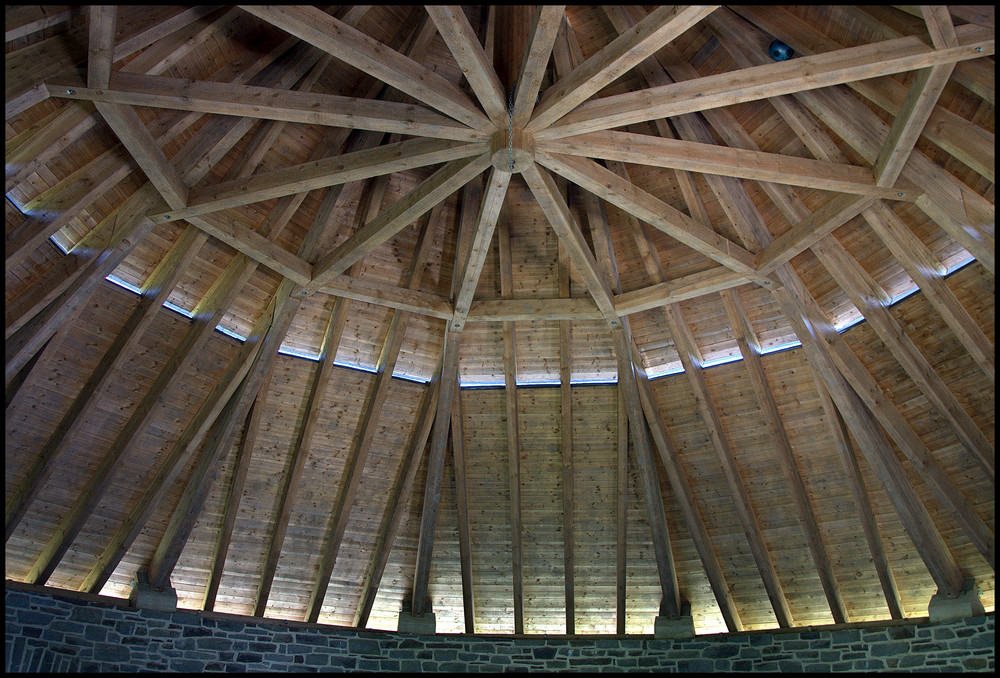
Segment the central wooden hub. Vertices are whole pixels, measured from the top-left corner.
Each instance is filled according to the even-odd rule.
[[[491,164],[498,170],[511,173],[518,173],[529,167],[534,161],[534,143],[531,135],[520,129],[500,129],[491,138]]]

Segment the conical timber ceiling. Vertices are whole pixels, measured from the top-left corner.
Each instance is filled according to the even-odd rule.
[[[954,595],[974,579],[987,611],[994,606],[994,14],[989,7],[375,6],[6,8],[6,578],[126,598],[136,572],[177,591],[181,607],[371,628],[394,628],[401,606],[435,613],[441,633],[651,633],[655,615],[691,614],[699,633],[925,616],[931,594]],[[774,62],[768,50],[775,39],[791,47],[791,59]]]

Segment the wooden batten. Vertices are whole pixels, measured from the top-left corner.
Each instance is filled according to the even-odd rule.
[[[690,615],[697,635],[920,619],[933,595],[956,596],[971,578],[988,613],[995,609],[994,34],[992,13],[968,6],[256,6],[11,7],[6,28],[5,573],[10,580],[124,598],[137,571],[177,593],[180,608],[380,631],[433,612],[437,634],[651,636],[663,618]],[[768,54],[774,39],[793,49],[784,62]]]

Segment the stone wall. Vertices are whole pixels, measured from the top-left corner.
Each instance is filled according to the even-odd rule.
[[[353,670],[390,671],[499,671],[522,670],[639,671],[800,671],[881,670],[993,671],[995,667],[994,614],[948,623],[891,623],[704,636],[681,640],[659,640],[648,637],[580,637],[422,636],[374,631],[357,631],[338,627],[188,611],[166,612],[131,609],[118,599],[6,583],[6,671],[330,671]]]

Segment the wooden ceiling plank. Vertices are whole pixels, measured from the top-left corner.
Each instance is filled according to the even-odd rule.
[[[545,129],[667,43],[673,40],[713,11],[717,6],[661,6],[654,10],[629,31],[621,35],[563,77],[545,92],[536,106],[530,120],[524,129],[533,133]]]
[[[440,364],[435,371],[434,376],[423,395],[420,408],[415,421],[411,441],[406,450],[389,497],[373,550],[372,564],[366,571],[364,582],[361,587],[362,599],[355,617],[355,627],[366,628],[395,537],[406,513],[406,506],[429,439],[436,415],[441,373]]]
[[[421,516],[413,583],[412,614],[421,618],[429,608],[428,586],[435,527],[440,501],[442,475],[454,398],[458,387],[458,359],[462,333],[446,330],[442,361],[441,377],[427,468],[423,506]]]
[[[446,198],[489,166],[489,156],[483,155],[477,157],[451,161],[418,185],[371,221],[357,231],[339,246],[319,260],[313,267],[313,279],[304,289],[305,294],[312,293],[325,285],[327,281],[342,273],[355,262],[359,260]]]
[[[289,520],[298,491],[312,437],[316,430],[319,412],[328,389],[336,355],[347,318],[347,311],[350,301],[338,299],[330,313],[322,341],[319,364],[309,386],[309,394],[302,426],[299,430],[289,456],[288,469],[284,475],[282,484],[278,494],[279,503],[270,537],[267,541],[264,564],[254,603],[254,616],[264,616],[271,587],[280,556]]]
[[[78,395],[47,440],[39,456],[6,504],[6,539],[10,537],[44,483],[54,469],[53,463],[62,451],[65,443],[72,440],[97,406],[100,396],[113,381],[180,278],[185,272],[208,237],[190,226],[181,236],[143,285],[142,299],[112,343]]]
[[[500,213],[512,174],[492,168],[489,173],[483,198],[476,218],[470,246],[462,254],[461,264],[456,260],[456,280],[459,288],[455,294],[454,316],[451,320],[451,326],[456,330],[461,331],[470,313],[475,293],[485,260],[488,254]]]
[[[475,634],[475,603],[473,569],[472,544],[469,515],[464,438],[464,427],[462,401],[460,395],[454,399],[450,435],[455,481],[458,541],[462,586],[463,611],[465,634]]]
[[[223,511],[223,519],[214,546],[209,575],[209,580],[202,602],[202,610],[213,611],[224,571],[235,523],[260,425],[268,386],[270,382],[270,375],[264,382],[245,420],[240,442],[237,450],[233,474],[227,485]]]
[[[565,609],[565,632],[569,635],[575,634],[575,559],[576,539],[575,528],[573,419],[572,406],[572,324],[569,318],[559,322],[560,428],[560,454],[562,462],[563,552]],[[558,277],[560,298],[569,299],[571,290],[570,273],[570,262],[567,250],[560,242],[558,249]],[[620,563],[616,563],[616,581],[620,592],[624,570],[617,567]],[[623,557],[621,541],[624,537],[623,532],[618,528],[619,549],[618,553],[619,559]],[[619,600],[619,615],[624,623],[623,602]],[[622,529],[620,513],[618,527]],[[622,501],[619,497],[619,510]]]
[[[5,43],[36,33],[52,26],[71,21],[73,17],[80,15],[80,8],[67,6],[13,6],[7,10],[5,20]]]
[[[848,380],[860,399],[918,468],[942,502],[952,513],[959,524],[989,563],[994,557],[992,549],[993,535],[940,467],[922,442],[864,367],[822,313],[816,306],[815,315],[808,320],[814,326],[822,319],[823,351]],[[764,183],[764,188],[769,191],[779,208],[785,211],[789,219],[802,218],[804,207],[787,188],[782,193],[780,185]],[[784,283],[795,285],[797,298],[807,305],[816,304],[790,265],[784,265],[776,271]],[[760,222],[749,222],[752,233],[737,225],[743,239],[753,239],[765,247],[773,241],[773,237]],[[869,415],[863,413],[853,413],[854,421],[859,422]],[[724,116],[715,116],[713,125],[725,121]],[[786,314],[794,312],[790,306],[785,308]],[[843,402],[845,407],[853,400]],[[730,140],[737,138],[730,133]],[[939,568],[939,574],[947,570]]]
[[[552,152],[682,170],[809,187],[824,190],[887,198],[895,200],[916,200],[919,191],[876,186],[869,169],[861,167],[783,155],[626,132],[602,131],[550,141],[539,141],[536,147]]]
[[[98,116],[91,103],[70,104],[56,112],[50,122],[23,139],[18,145],[5,145],[5,194],[21,182],[98,122]],[[7,143],[14,142],[16,138]]]
[[[941,378],[888,310],[888,303],[871,293],[868,286],[858,273],[860,266],[836,239],[828,239],[813,246],[812,251],[872,327],[897,361],[952,430],[958,439],[991,480],[995,479],[994,454],[993,447]]]
[[[540,85],[545,73],[560,26],[565,16],[565,5],[541,5],[536,7],[525,51],[519,69],[513,95],[513,109],[510,122],[514,128],[523,128],[528,121],[538,99]]]
[[[313,623],[318,620],[337,558],[362,478],[362,474],[376,433],[376,427],[391,386],[393,374],[410,315],[396,309],[392,315],[376,364],[376,376],[360,419],[357,432],[352,443],[337,499],[327,527],[319,570],[315,580],[307,609],[306,620]],[[440,228],[440,205],[430,213],[420,231],[408,274],[407,288],[414,291],[419,287],[434,238],[434,230]],[[379,178],[378,183],[384,185],[371,191],[377,196],[369,204],[365,220],[370,221],[376,214],[389,178]]]
[[[934,107],[922,132],[925,138],[954,156],[967,166],[993,181],[995,173],[994,146],[994,134],[941,106]],[[737,12],[761,27],[768,35],[766,41],[778,37],[803,54],[841,49],[842,45],[831,40],[808,23],[799,20],[782,8],[774,7],[772,11],[762,14],[750,7],[739,7]],[[906,86],[892,78],[882,77],[847,82],[846,85],[895,117],[899,114],[907,94]],[[969,66],[984,62],[980,57],[969,61],[957,62],[957,66]],[[761,64],[769,61],[761,49],[754,51]],[[755,30],[747,23],[741,22],[740,30],[744,33]],[[877,8],[865,8],[865,13]],[[745,36],[742,41],[746,45]]]
[[[858,516],[886,602],[892,619],[903,619],[905,615],[897,586],[874,515],[870,497],[866,488],[857,459],[857,453],[851,441],[849,432],[843,418],[837,408],[817,371],[811,370],[834,443],[844,468],[846,477],[858,512]]]
[[[994,54],[995,45],[991,31],[972,25],[957,28],[961,46],[942,50],[934,50],[916,37],[906,37],[769,64],[701,78],[697,80],[605,97],[579,106],[546,129],[535,132],[536,139],[558,138],[718,107],[819,88]]]
[[[148,571],[150,586],[164,588],[170,585],[170,576],[200,513],[223,455],[231,448],[237,425],[244,420],[251,404],[261,389],[264,377],[270,373],[282,342],[301,304],[301,299],[294,294],[295,284],[285,279],[279,286],[268,309],[274,311],[262,317],[255,330],[262,338],[249,350],[256,351],[256,358],[241,360],[245,354],[238,355],[213,391],[213,397],[201,408],[195,421],[198,425],[197,440],[214,418],[211,430],[178,504],[150,561]],[[235,377],[229,379],[235,367],[238,371]],[[233,394],[226,400],[227,393]]]
[[[781,463],[806,540],[835,624],[847,623],[849,618],[815,513],[803,480],[802,473],[796,459],[762,363],[760,345],[742,302],[735,290],[727,290],[720,293],[741,354],[776,451]]]
[[[505,320],[503,327],[504,381],[506,434],[508,467],[510,532],[512,571],[512,589],[514,634],[524,634],[524,599],[522,531],[520,488],[521,481],[520,466],[521,448],[519,430],[516,371],[517,366],[516,333],[514,322]],[[501,296],[509,299],[513,292],[513,278],[510,245],[510,232],[508,218],[504,213],[497,224],[498,259],[500,278]]]
[[[944,542],[924,504],[917,495],[892,447],[875,417],[831,357],[831,352],[824,348],[827,322],[815,317],[815,302],[796,295],[801,291],[788,284],[774,294],[806,350],[810,366],[819,376],[836,404],[872,468],[883,485],[918,553],[940,590],[947,595],[958,595],[965,576]],[[814,319],[821,320],[822,325],[813,324]]]
[[[463,141],[485,140],[485,133],[470,129],[447,117],[418,105],[328,94],[284,90],[276,88],[115,72],[108,87],[101,88],[80,86],[75,80],[65,77],[47,82],[46,87],[50,95],[55,98],[127,105],[136,105],[196,112],[372,130]]]
[[[23,206],[22,212],[30,216],[23,224],[7,234],[5,252],[5,269],[9,272],[11,267],[23,261],[26,256],[43,245],[46,240],[75,218],[95,201],[137,168],[126,159],[117,145]]]
[[[995,384],[995,346],[943,280],[944,268],[923,243],[895,213],[880,200],[862,213],[867,222],[921,290],[986,376]]]
[[[596,163],[587,159],[550,153],[539,150],[535,152],[537,161],[543,165],[626,212],[633,215],[726,267],[756,282],[769,287],[776,283],[757,274],[753,264],[753,255],[748,251],[714,232],[711,228],[689,217]]]
[[[506,126],[508,114],[503,88],[490,60],[470,23],[463,9],[459,6],[425,5],[425,9],[430,16],[443,40],[451,52],[484,110],[494,125],[501,127]]]
[[[251,370],[263,346],[263,335],[255,329],[249,341],[244,343],[195,415],[186,425],[179,438],[165,455],[138,503],[131,508],[127,516],[90,570],[80,589],[97,594],[111,577],[155,510],[207,436],[208,443],[203,447],[188,482],[196,485],[206,472],[207,460],[227,451],[217,448],[217,431],[209,431],[221,416],[230,405],[230,400]],[[149,571],[158,588],[164,587],[160,567],[161,557],[158,550],[150,563]],[[190,495],[186,488],[181,502],[172,514],[168,528],[177,523],[180,517],[188,517],[185,499]],[[270,322],[271,314],[265,317]]]
[[[134,249],[142,238],[152,230],[152,225],[143,213],[159,200],[150,186],[148,190],[140,190],[113,212],[93,232],[95,236],[87,241],[94,249],[85,249],[82,265],[67,275],[68,284],[51,289],[44,283],[23,293],[5,310],[8,322],[5,334],[5,384],[9,381],[64,323],[71,322],[97,287]]]
[[[489,132],[493,127],[462,90],[434,72],[372,38],[315,8],[284,6],[241,6],[244,10],[329,53],[335,57],[373,76],[479,131]]]

